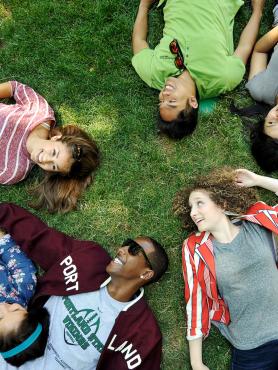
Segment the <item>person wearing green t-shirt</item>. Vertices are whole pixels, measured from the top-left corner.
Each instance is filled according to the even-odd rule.
[[[265,0],[252,0],[252,14],[240,37],[238,45],[234,52],[233,37],[233,28],[234,18],[238,10],[243,5],[243,0],[167,0],[164,9],[164,20],[165,24],[162,38],[154,50],[150,48],[147,41],[148,25],[148,14],[150,7],[154,4],[155,0],[141,0],[134,26],[132,39],[133,55],[132,63],[136,71],[143,81],[151,87],[159,90],[160,116],[158,125],[159,129],[170,137],[179,139],[193,132],[197,124],[199,100],[214,97],[233,89],[240,83],[245,72],[245,66],[256,40],[264,6]],[[160,0],[159,6],[166,1]]]

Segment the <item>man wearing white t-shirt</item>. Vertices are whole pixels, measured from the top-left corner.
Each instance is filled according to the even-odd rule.
[[[159,370],[161,359],[161,334],[155,318],[143,297],[143,286],[159,279],[168,267],[168,259],[163,247],[150,237],[140,237],[126,240],[118,251],[116,257],[112,260],[101,246],[93,242],[76,240],[49,227],[29,212],[13,204],[0,204],[0,226],[8,232],[27,255],[44,269],[45,273],[39,282],[37,292],[31,306],[36,307],[44,305],[50,313],[50,333],[44,356],[26,363],[19,368],[23,370],[57,370],[61,369],[74,370],[123,370],[132,369]],[[16,369],[0,358],[0,368],[4,370]]]

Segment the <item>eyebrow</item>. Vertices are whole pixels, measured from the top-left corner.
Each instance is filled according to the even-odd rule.
[[[57,160],[60,153],[59,149],[54,149],[57,151],[56,158]],[[56,170],[59,171],[60,170],[58,164],[53,164],[56,166]]]
[[[195,201],[204,200],[200,197],[198,197],[193,200]],[[192,202],[188,201],[189,206],[192,205]]]
[[[172,108],[172,109],[177,107],[179,105],[175,103],[174,104],[172,103],[166,102],[165,105],[170,108]],[[158,105],[161,106],[164,102],[165,101],[159,101]]]

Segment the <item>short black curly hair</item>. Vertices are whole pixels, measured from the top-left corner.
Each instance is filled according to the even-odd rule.
[[[179,112],[178,116],[174,120],[170,121],[166,121],[162,119],[162,118],[159,112],[158,121],[157,125],[159,132],[163,133],[173,139],[180,139],[193,133],[196,128],[198,120],[198,116],[199,104],[197,108],[187,107],[183,110]]]

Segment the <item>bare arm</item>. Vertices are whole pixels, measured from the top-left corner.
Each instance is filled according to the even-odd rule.
[[[6,83],[1,83],[0,86],[0,99],[6,98],[10,98],[12,95],[12,86],[10,82],[4,82]]]
[[[258,40],[256,44],[253,52],[250,66],[250,70],[248,80],[252,79],[256,74],[265,70],[267,66],[267,63],[268,53],[275,45],[278,41],[278,26],[277,26],[271,30]]]
[[[209,370],[208,367],[203,364],[202,357],[202,337],[192,340],[189,341],[189,348],[191,364],[193,370]]]
[[[0,238],[1,238],[6,235],[6,232],[2,229],[0,227]]]
[[[258,186],[267,190],[273,191],[273,192],[277,193],[278,191],[278,179],[270,178],[272,177],[262,176],[257,174],[251,171],[244,169],[237,169],[236,172],[236,182],[238,186],[245,187],[249,187]]]
[[[237,56],[242,59],[243,63],[246,64],[251,53],[257,37],[261,19],[264,6],[265,0],[252,0],[252,8],[253,6],[252,14],[246,26],[242,32],[240,38],[238,45],[234,53]]]
[[[150,6],[152,5],[154,1],[152,0],[141,0],[140,3],[138,10],[137,16],[135,21],[133,30],[132,39],[133,54],[137,54],[139,52],[143,49],[149,47],[147,40],[148,26],[148,14]]]

